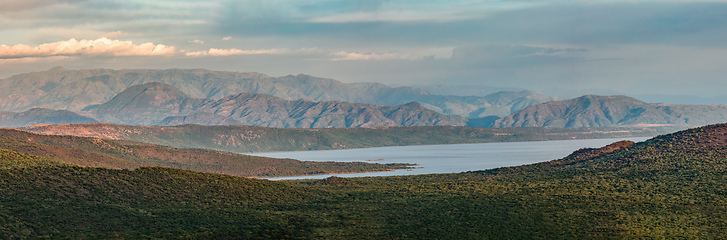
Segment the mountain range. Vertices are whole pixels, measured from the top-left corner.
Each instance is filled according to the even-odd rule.
[[[248,125],[293,128],[334,128],[392,126],[438,126],[515,127],[549,127],[562,128],[628,126],[669,126],[683,128],[723,122],[727,119],[727,105],[698,105],[647,103],[627,96],[609,96],[587,95],[573,99],[556,101],[551,97],[526,91],[493,93],[485,96],[467,96],[439,95],[414,87],[391,87],[376,83],[344,83],[334,80],[305,75],[274,77],[256,73],[223,72],[197,69],[133,70],[116,70],[102,69],[70,70],[55,68],[47,71],[17,75],[0,81],[0,111],[0,127],[17,127],[43,123],[75,123],[100,121],[109,123],[143,125],[176,125],[189,124],[212,125]],[[436,86],[431,89],[441,92],[461,91],[456,87],[450,88]]]
[[[566,128],[620,126],[652,126],[656,125],[689,126],[699,126],[725,122],[727,118],[727,105],[712,104],[708,105],[666,104],[654,103],[646,103],[627,96],[605,96],[587,95],[582,97],[561,101],[553,101],[528,107],[506,117],[494,121],[492,127],[545,127]]]
[[[338,101],[384,105],[400,105],[412,102],[419,102],[425,107],[432,109],[441,113],[459,115],[465,117],[505,116],[530,105],[555,100],[551,97],[526,91],[512,92],[501,92],[480,97],[474,96],[457,96],[437,95],[421,89],[412,87],[391,87],[378,83],[344,83],[332,79],[320,78],[302,74],[274,77],[252,72],[228,72],[197,69],[167,69],[163,70],[131,69],[118,70],[102,69],[69,70],[57,67],[46,71],[16,75],[0,81],[0,111],[24,111],[33,107],[78,111],[92,105],[102,104],[112,99],[115,95],[132,86],[152,82],[159,82],[168,84],[195,98],[219,99],[241,93],[266,94],[290,100],[305,99],[316,101]]]
[[[264,94],[241,93],[224,97],[218,100],[192,97],[167,84],[153,82],[130,87],[118,94],[108,102],[98,105],[86,107],[82,112],[104,122],[139,125],[174,125],[191,124],[214,125],[249,125],[273,127],[315,128],[338,127],[336,128],[387,126],[429,126],[434,125],[463,126],[466,122],[464,117],[442,114],[425,108],[414,102],[403,105],[390,106],[332,101],[315,102],[308,100],[288,100]]]

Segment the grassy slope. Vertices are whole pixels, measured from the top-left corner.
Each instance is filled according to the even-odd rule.
[[[437,144],[531,141],[594,138],[645,136],[653,136],[668,129],[644,128],[559,129],[539,128],[485,128],[463,127],[397,127],[375,128],[321,129],[288,129],[247,126],[210,126],[188,125],[165,127],[121,125],[98,123],[91,124],[64,124],[23,128],[22,130],[40,134],[67,135],[127,140],[157,144],[183,148],[201,148],[235,152],[254,152],[339,149],[391,146]]]
[[[98,233],[102,237],[118,235],[125,237],[189,237],[258,236],[262,238],[365,239],[495,239],[692,238],[725,239],[727,224],[727,136],[727,125],[716,125],[662,136],[637,144],[622,142],[600,149],[583,149],[561,160],[531,165],[468,173],[369,178],[332,178],[317,180],[274,182],[159,168],[143,168],[133,171],[84,168],[63,166],[33,167],[1,170],[0,219],[3,233],[26,237],[42,235],[78,237]]]
[[[117,237],[141,237],[160,232],[183,235],[187,232],[193,232],[198,236],[216,236],[215,231],[223,231],[239,236],[284,237],[293,234],[302,234],[299,220],[277,216],[274,212],[286,205],[299,203],[320,197],[322,193],[282,183],[164,168],[140,168],[132,171],[70,166],[33,156],[0,150],[4,162],[37,162],[33,165],[19,164],[0,169],[0,238],[32,238],[44,236],[54,238],[77,238],[81,236],[102,238]]]
[[[400,168],[404,165],[398,164],[344,163],[328,162],[306,162],[290,159],[280,159],[242,155],[209,150],[193,149],[179,149],[142,143],[91,138],[67,136],[38,135],[10,129],[0,129],[0,148],[50,158],[64,162],[83,166],[122,169],[133,169],[144,166],[160,166],[214,173],[220,173],[238,176],[282,176],[347,172],[382,171],[394,168]]]

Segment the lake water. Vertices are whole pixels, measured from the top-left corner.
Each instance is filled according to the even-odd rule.
[[[435,145],[385,147],[375,148],[313,151],[279,152],[256,153],[252,155],[280,158],[290,158],[305,161],[325,161],[348,162],[381,159],[370,163],[407,163],[418,164],[415,169],[398,170],[387,172],[379,172],[312,175],[274,178],[266,178],[272,180],[299,179],[326,178],[332,176],[349,177],[385,176],[426,174],[437,173],[455,173],[529,164],[562,158],[581,148],[587,147],[598,148],[620,140],[643,141],[649,138],[617,138],[615,139],[599,139],[521,142],[493,143],[467,144]]]

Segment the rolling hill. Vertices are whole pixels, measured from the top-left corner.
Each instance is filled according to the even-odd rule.
[[[511,115],[495,121],[492,126],[497,127],[545,127],[566,128],[589,127],[669,125],[673,126],[690,127],[719,123],[727,121],[727,105],[692,105],[647,103],[625,96],[608,96],[586,95],[578,98],[561,101],[554,101],[531,106],[521,110]]]

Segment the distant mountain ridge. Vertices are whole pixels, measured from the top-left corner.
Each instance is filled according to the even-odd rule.
[[[163,70],[133,69],[116,70],[99,69],[69,70],[59,67],[47,71],[16,75],[5,79],[0,80],[0,111],[22,111],[35,107],[79,111],[90,106],[104,103],[112,99],[115,95],[132,86],[152,82],[159,82],[168,84],[195,98],[219,99],[224,97],[241,93],[253,93],[266,94],[286,99],[307,99],[315,101],[339,101],[385,105],[399,105],[411,102],[419,102],[426,107],[442,113],[459,115],[466,117],[505,116],[530,105],[554,100],[554,98],[526,91],[516,92],[501,92],[481,97],[471,97],[436,95],[421,89],[412,87],[391,87],[378,83],[344,83],[332,79],[320,78],[302,74],[279,77],[273,77],[258,73],[213,71],[200,69],[167,69]]]
[[[8,128],[28,126],[42,123],[49,124],[72,123],[93,123],[97,122],[95,119],[83,116],[73,112],[65,110],[55,110],[39,108],[34,108],[20,113],[10,112],[0,112],[0,127],[4,128]]]
[[[441,114],[425,108],[418,103],[412,103],[396,106],[389,106],[332,101],[316,102],[308,100],[288,100],[264,94],[242,93],[225,97],[218,100],[194,98],[167,84],[153,82],[130,87],[107,102],[87,109],[83,112],[104,122],[137,125],[175,125],[190,124],[213,125],[249,125],[270,127],[319,128],[334,127],[338,128],[388,126],[464,126],[467,122],[463,117]]]
[[[213,102],[209,99],[193,98],[168,84],[156,83],[148,83],[139,85],[132,86],[113,97],[110,101],[104,103],[96,106],[87,107],[83,113],[88,114],[104,122],[115,123],[123,123],[139,125],[152,125],[167,116],[181,113],[186,111],[190,112],[194,109],[198,108],[206,103]]]
[[[700,126],[710,124],[727,122],[727,105],[719,105],[715,104],[705,105],[667,104],[646,103],[627,96],[608,96],[586,95],[581,97],[562,101],[556,101],[530,106],[504,118],[494,121],[493,127],[549,127],[564,128],[651,125]]]

